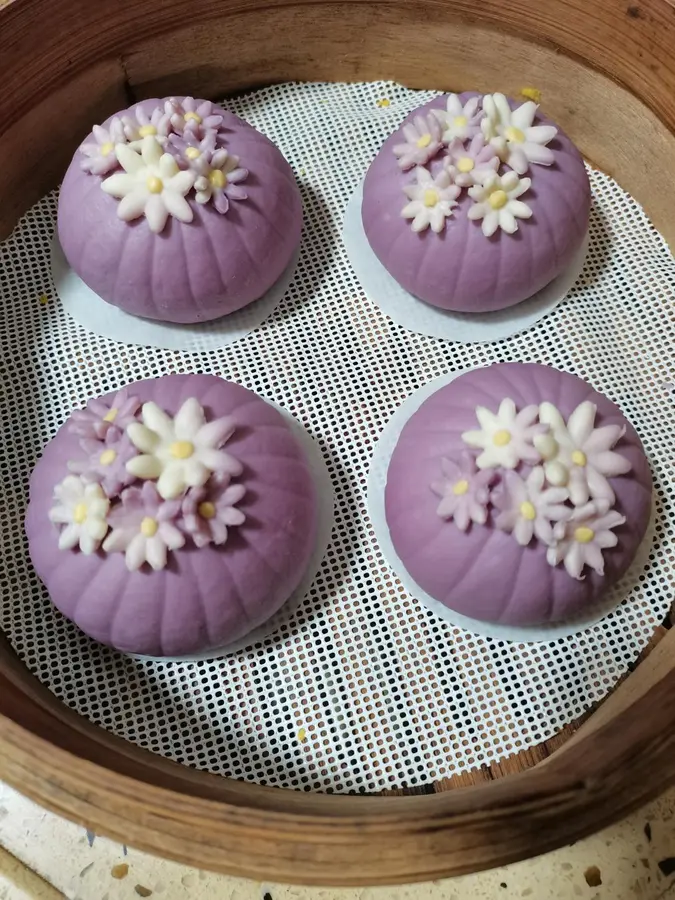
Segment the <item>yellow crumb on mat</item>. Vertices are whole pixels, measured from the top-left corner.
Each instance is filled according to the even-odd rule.
[[[307,737],[307,733],[305,728],[303,726],[298,732],[297,737],[298,741],[302,743],[303,742],[305,741]]]
[[[376,105],[381,108],[386,108],[390,106],[391,102],[388,98],[381,98],[376,101]]]
[[[306,174],[306,170],[303,168],[302,167],[299,171],[299,175],[301,176],[305,176]]]
[[[129,868],[128,864],[119,864],[112,867],[111,871],[111,875],[114,879],[118,880],[122,880],[127,876],[129,872]]]
[[[536,88],[530,87],[525,87],[521,89],[521,96],[533,101],[540,104],[542,96],[542,92]]]
[[[39,303],[44,306],[45,305],[49,302],[49,297],[45,294],[41,294],[38,299]]]

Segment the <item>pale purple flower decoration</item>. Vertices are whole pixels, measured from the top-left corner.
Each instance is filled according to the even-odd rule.
[[[575,579],[583,580],[582,571],[586,565],[602,576],[604,572],[603,550],[617,545],[618,537],[611,531],[625,523],[625,517],[611,508],[607,500],[597,500],[576,508],[568,521],[556,523],[553,531],[554,543],[547,551],[547,562],[552,566],[556,566],[562,561],[568,574]]]
[[[406,139],[406,143],[394,146],[393,151],[398,158],[398,165],[403,171],[416,166],[423,166],[438,153],[442,146],[440,124],[437,118],[431,115],[417,115],[411,123],[403,125],[403,133]]]
[[[85,408],[73,412],[68,424],[69,431],[83,438],[103,440],[111,426],[123,432],[131,422],[136,421],[136,414],[140,407],[140,400],[129,392],[128,388],[124,388],[116,393],[111,401],[105,401],[99,398],[90,400]]]
[[[86,455],[86,459],[67,462],[69,471],[80,475],[84,483],[99,483],[108,498],[114,498],[136,479],[126,469],[126,463],[132,458],[137,455],[137,451],[126,434],[117,427],[113,426],[108,428],[103,440],[88,438],[81,438],[80,445]]]
[[[448,94],[445,110],[439,109],[432,110],[432,114],[439,120],[442,130],[442,139],[444,143],[449,144],[453,141],[458,139],[463,142],[474,137],[480,130],[480,123],[484,113],[480,106],[480,98],[476,97],[470,98],[463,106],[460,97],[456,94]]]
[[[92,131],[94,138],[94,142],[87,142],[81,145],[79,149],[87,158],[80,161],[81,169],[93,175],[104,175],[118,167],[118,162],[115,151],[116,144],[127,143],[122,120],[118,117],[114,117],[107,128],[94,124]]]
[[[239,185],[248,178],[249,171],[241,166],[238,156],[229,154],[227,150],[220,148],[196,161],[196,168],[199,173],[194,185],[196,193],[195,198],[198,203],[205,204],[211,199],[218,213],[227,214],[230,200],[244,200],[249,197],[245,189]]]
[[[626,474],[631,468],[631,463],[626,457],[612,449],[625,433],[625,425],[607,425],[595,428],[596,405],[589,401],[584,401],[571,413],[566,424],[558,409],[553,404],[546,402],[540,405],[540,421],[550,426],[550,433],[534,440],[542,455],[547,479],[551,484],[568,486],[571,501],[576,507],[585,504],[590,498],[608,501],[611,505],[615,498],[608,478]]]
[[[553,523],[567,520],[572,515],[572,509],[564,504],[568,497],[566,488],[557,488],[545,487],[545,476],[543,467],[539,466],[532,469],[525,479],[510,469],[504,473],[501,489],[494,493],[492,499],[493,505],[500,511],[495,520],[496,527],[504,531],[512,533],[518,544],[524,547],[528,545],[534,536],[548,546],[553,542]]]
[[[499,159],[493,147],[486,143],[482,135],[478,132],[472,139],[468,147],[464,147],[464,142],[460,140],[454,140],[449,144],[447,154],[443,164],[448,170],[454,183],[462,187],[469,187],[479,184],[491,174],[496,173],[500,163]]]
[[[167,148],[173,155],[181,168],[190,168],[199,174],[203,170],[205,162],[209,161],[216,147],[216,131],[210,131],[201,139],[193,130],[186,130],[183,135],[172,134],[169,136]]]
[[[164,145],[172,129],[171,116],[160,106],[153,110],[150,116],[145,112],[141,106],[137,106],[133,112],[122,117],[126,139],[134,144],[139,143],[133,149],[140,149],[140,142],[145,137],[150,136],[155,137],[160,144]]]
[[[229,475],[221,475],[215,474],[206,486],[190,489],[182,502],[182,519],[179,524],[183,531],[191,537],[197,547],[201,548],[210,543],[221,545],[227,541],[229,527],[241,525],[246,520],[243,512],[234,507],[243,497],[247,489],[241,484],[231,484]]]
[[[191,131],[200,139],[206,136],[209,131],[217,132],[223,121],[223,117],[211,101],[198,101],[191,97],[185,97],[182,101],[172,98],[165,103],[165,111],[170,114],[172,126],[178,134],[183,135],[185,131]]]
[[[167,563],[168,552],[184,546],[185,537],[175,524],[181,508],[181,500],[163,501],[152,482],[145,482],[142,487],[130,487],[123,492],[120,503],[109,512],[108,521],[112,529],[103,543],[103,551],[108,552],[124,552],[126,565],[130,572],[136,571],[146,562],[156,571],[163,569]]]
[[[487,520],[487,506],[490,500],[490,492],[489,487],[496,473],[491,469],[477,470],[474,457],[467,452],[463,452],[459,463],[447,458],[441,460],[442,479],[431,484],[431,490],[442,499],[436,510],[438,516],[445,519],[453,519],[456,526],[462,531],[466,531],[472,522],[483,526]]]

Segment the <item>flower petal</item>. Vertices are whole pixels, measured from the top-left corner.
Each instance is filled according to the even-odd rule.
[[[497,230],[499,226],[499,212],[491,209],[484,217],[482,221],[482,228],[483,234],[487,237],[491,237]]]
[[[140,189],[128,194],[121,199],[117,209],[117,216],[124,221],[131,221],[144,215],[146,211],[148,192],[144,189]]]
[[[159,478],[162,473],[162,465],[160,461],[157,457],[150,455],[139,455],[129,460],[126,464],[126,471],[138,478],[145,479],[152,479]]]
[[[575,408],[569,417],[567,424],[567,429],[574,443],[579,447],[583,447],[588,438],[593,430],[594,426],[597,409],[596,405],[589,401],[584,401]]]
[[[178,193],[169,190],[165,190],[162,195],[162,201],[167,212],[175,218],[183,222],[188,223],[192,221],[194,214],[192,209],[187,200]]]
[[[164,196],[165,192],[161,194],[150,194],[145,205],[145,216],[150,230],[154,233],[160,233],[165,227],[169,212],[164,201]]]
[[[79,544],[80,536],[80,529],[78,525],[74,524],[70,524],[59,534],[58,546],[60,550],[72,549]]]
[[[179,171],[171,178],[170,183],[171,190],[183,195],[187,194],[189,190],[193,187],[195,180],[195,174],[192,170]]]
[[[527,101],[519,107],[511,112],[511,122],[513,126],[523,131],[530,129],[534,120],[537,110],[537,104],[532,101]],[[538,126],[540,127],[547,128],[547,126]],[[554,128],[554,132],[558,131]]]
[[[136,152],[126,144],[120,143],[115,146],[115,154],[120,164],[125,171],[131,175],[137,174],[145,167],[144,162],[140,154]]]
[[[147,136],[143,138],[141,146],[141,153],[142,163],[149,167],[158,167],[159,163],[164,151],[161,145],[154,136]]]
[[[235,430],[236,424],[234,420],[229,416],[225,416],[199,427],[198,442],[199,446],[219,448],[231,437]]]
[[[131,192],[136,190],[139,185],[138,181],[131,175],[120,173],[115,173],[101,182],[101,189],[106,193],[119,199],[124,197]]]

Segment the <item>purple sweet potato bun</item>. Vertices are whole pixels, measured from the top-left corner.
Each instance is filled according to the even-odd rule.
[[[452,610],[474,619],[517,626],[535,625],[559,621],[583,612],[627,571],[647,530],[650,515],[652,482],[648,463],[636,431],[612,402],[577,377],[541,365],[508,362],[466,372],[428,398],[404,426],[388,468],[385,499],[386,519],[397,555],[408,573],[425,592]],[[449,473],[451,482],[466,478],[454,467],[467,452],[482,452],[464,442],[462,435],[480,428],[475,410],[480,406],[495,414],[506,397],[513,401],[519,413],[534,403],[543,419],[541,404],[553,403],[567,424],[573,411],[588,400],[597,407],[592,435],[586,434],[578,445],[586,450],[588,466],[597,463],[606,473],[622,470],[622,474],[606,478],[615,498],[608,515],[626,521],[611,527],[617,543],[602,550],[603,576],[586,564],[579,579],[568,573],[563,560],[554,565],[547,558],[548,547],[535,535],[522,547],[512,534],[496,526],[505,478],[526,477],[540,463],[520,464],[510,471],[497,467],[490,482],[491,502],[484,504],[488,517],[483,525],[474,520],[462,531],[454,518],[441,517],[438,486]],[[618,439],[609,452],[607,436],[613,434]],[[454,501],[452,484],[447,490],[450,504]],[[588,529],[579,538],[588,540]],[[457,491],[465,491],[465,480]],[[586,484],[585,474],[578,484]]]
[[[489,312],[512,306],[533,295],[566,269],[581,246],[588,228],[590,201],[590,185],[581,155],[570,140],[560,129],[548,145],[555,159],[552,165],[530,164],[525,176],[531,178],[531,188],[520,198],[531,208],[532,218],[518,220],[518,230],[513,235],[499,229],[488,238],[483,233],[480,221],[471,220],[466,216],[474,202],[465,188],[461,191],[452,215],[446,218],[443,230],[436,234],[429,228],[420,232],[413,231],[410,220],[402,217],[402,211],[407,202],[403,187],[415,183],[414,169],[401,170],[393,149],[406,140],[402,130],[422,114],[446,109],[446,97],[441,96],[413,111],[399,128],[384,143],[367,172],[363,190],[362,220],[369,244],[380,261],[401,286],[417,298],[442,309],[475,313]],[[426,165],[434,178],[442,171],[446,150],[444,146]],[[536,127],[553,125],[550,119],[538,112],[532,124]],[[458,95],[462,103],[481,94],[465,93]],[[500,164],[499,174],[507,173],[510,167]],[[521,104],[508,100],[512,110]]]
[[[212,108],[223,120],[217,128],[218,145],[239,159],[239,166],[249,173],[236,188],[224,215],[210,202],[198,203],[194,189],[185,197],[194,215],[190,223],[171,216],[158,234],[151,231],[145,216],[126,222],[117,216],[119,200],[103,191],[100,184],[113,172],[98,175],[81,170],[86,156],[77,150],[62,183],[58,208],[58,236],[69,265],[96,294],[109,303],[137,316],[174,323],[196,323],[215,319],[235,311],[260,298],[280,277],[299,245],[302,222],[301,198],[292,170],[276,146],[269,139],[232,113],[216,107]],[[111,116],[103,125],[105,129],[122,116],[134,118],[139,109],[149,118],[168,101],[149,99]],[[183,169],[189,166],[178,150],[173,151]],[[95,145],[94,133],[85,138],[84,145]],[[203,101],[187,100],[198,109]],[[171,98],[178,104],[186,98]]]
[[[252,392],[232,382],[208,375],[172,375],[131,384],[124,392],[90,401],[85,411],[75,411],[47,445],[32,474],[25,526],[33,565],[57,608],[92,638],[124,652],[157,656],[187,655],[219,648],[243,637],[273,615],[295,590],[306,570],[315,543],[317,512],[316,490],[306,457],[280,413]],[[156,503],[160,481],[138,480],[123,488],[112,479],[102,484],[111,499],[107,519],[121,528],[134,519],[129,490],[135,503],[145,503],[156,523],[149,530],[176,544],[176,531],[184,543],[166,554],[166,566],[155,569],[146,543],[147,559],[135,570],[129,568],[124,549],[106,550],[113,526],[95,552],[85,553],[80,545],[59,550],[59,539],[67,525],[53,523],[55,489],[69,474],[69,463],[93,458],[95,464],[110,447],[130,458],[128,422],[141,423],[150,400],[172,418],[193,397],[203,409],[207,431],[202,435],[225,453],[226,475],[167,500]],[[115,420],[124,430],[108,428],[109,409],[117,409]],[[85,481],[92,476],[89,465],[73,467]],[[112,510],[123,508],[122,499],[131,510],[129,521]],[[209,425],[228,416],[230,426]]]

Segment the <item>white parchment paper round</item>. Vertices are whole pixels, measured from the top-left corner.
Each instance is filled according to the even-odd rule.
[[[493,312],[476,314],[446,311],[421,301],[405,290],[390,274],[371,249],[362,223],[361,210],[364,183],[360,183],[349,200],[345,212],[343,227],[343,241],[351,264],[368,298],[396,323],[413,332],[439,338],[466,343],[498,341],[526,330],[550,312],[563,300],[582,272],[589,243],[588,233],[569,267],[539,292],[516,306]]]
[[[194,324],[181,324],[161,322],[132,315],[106,302],[87,286],[69,266],[59,242],[55,234],[51,248],[51,268],[56,291],[66,312],[82,326],[97,335],[127,344],[197,353],[224,347],[246,336],[263,323],[278,306],[292,281],[299,257],[299,248],[278,280],[261,298],[239,310],[214,321]]]
[[[330,541],[333,526],[334,510],[333,486],[327,466],[321,451],[316,443],[305,429],[288,411],[274,403],[270,403],[281,413],[296,439],[305,453],[312,478],[316,487],[318,508],[315,546],[303,576],[297,588],[282,607],[267,621],[240,639],[222,648],[212,649],[199,654],[175,657],[152,657],[136,654],[124,654],[140,660],[154,660],[160,662],[187,662],[221,658],[239,651],[262,641],[276,630],[293,615],[310,589],[319,570]]]
[[[425,401],[439,389],[471,369],[466,369],[441,376],[424,385],[405,400],[386,425],[374,450],[368,477],[368,510],[381,551],[386,561],[410,595],[448,623],[469,632],[493,639],[519,642],[546,642],[573,635],[594,625],[610,613],[627,597],[649,560],[649,554],[654,540],[656,519],[656,503],[652,502],[652,516],[645,536],[627,573],[595,604],[576,617],[552,624],[524,627],[490,623],[465,616],[447,607],[427,594],[410,576],[395,550],[390,535],[385,513],[385,488],[390,460],[404,426]]]

